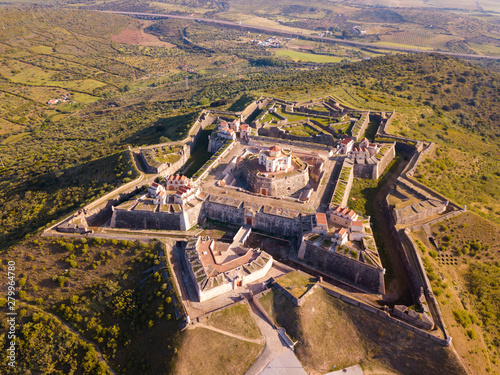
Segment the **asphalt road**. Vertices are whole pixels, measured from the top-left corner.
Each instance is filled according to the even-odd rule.
[[[352,41],[331,37],[324,37],[317,35],[313,35],[296,32],[292,32],[279,29],[245,24],[221,20],[195,17],[175,15],[160,13],[122,12],[124,11],[99,11],[104,13],[119,14],[133,16],[154,17],[180,19],[189,20],[233,27],[279,35],[291,37],[305,38],[330,43],[335,43],[359,47],[365,47],[388,50],[400,51],[414,53],[435,53],[452,56],[466,58],[476,58],[500,60],[500,56],[477,55],[471,54],[465,54],[434,50],[425,50],[400,47],[389,45]]]

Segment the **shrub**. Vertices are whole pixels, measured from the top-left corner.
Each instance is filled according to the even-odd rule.
[[[453,314],[455,318],[455,320],[465,328],[467,328],[472,322],[471,316],[464,310],[453,310]]]
[[[469,337],[469,338],[474,340],[477,339],[477,334],[475,330],[471,328],[467,330],[467,334]]]

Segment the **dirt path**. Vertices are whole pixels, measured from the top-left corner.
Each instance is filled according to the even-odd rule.
[[[254,306],[253,302],[249,301],[249,305],[251,309],[251,313],[262,334],[265,339],[265,347],[261,354],[247,371],[244,375],[259,375],[271,361],[279,355],[287,350],[291,351],[281,339],[278,333],[269,323],[259,310]]]
[[[211,330],[240,340],[258,344],[262,346],[265,342],[264,338],[258,339],[252,339],[219,329],[212,326],[203,324],[201,323],[197,323],[196,325],[192,325],[188,326],[188,329],[195,329],[199,327]]]
[[[89,340],[84,337],[77,331],[70,326],[56,315],[50,312],[44,310],[38,307],[33,305],[25,304],[24,306],[40,312],[41,313],[49,315],[58,321],[62,325],[71,332],[79,337],[79,338],[87,343],[92,345],[96,351],[99,359],[105,363],[109,371],[114,375],[116,375],[113,369],[112,369],[104,358],[102,353],[99,347],[93,342]]]

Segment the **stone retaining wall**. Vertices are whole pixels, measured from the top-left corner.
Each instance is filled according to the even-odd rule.
[[[386,311],[379,309],[355,299],[351,298],[347,296],[336,292],[332,290],[327,288],[323,288],[325,292],[334,297],[342,301],[354,306],[358,307],[375,315],[387,321],[398,325],[419,335],[419,336],[427,338],[444,346],[450,346],[451,342],[451,336],[444,339],[434,335],[427,331],[423,330],[403,321],[397,319],[393,317]]]
[[[306,243],[306,247],[302,259],[313,268],[328,275],[342,279],[371,291],[382,294],[385,292],[384,277],[384,269],[373,266],[363,263],[344,255],[315,246],[310,243]]]

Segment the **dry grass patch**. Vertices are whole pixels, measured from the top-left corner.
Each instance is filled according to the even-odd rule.
[[[288,290],[291,294],[298,298],[305,294],[309,289],[313,287],[316,282],[316,278],[310,276],[298,271],[293,271],[278,278],[277,277],[277,282],[283,287]]]
[[[252,339],[258,339],[262,337],[260,331],[255,322],[252,316],[248,304],[239,304],[225,309],[214,314],[205,322],[206,324],[225,331]]]
[[[321,289],[313,293],[301,307],[296,307],[279,292],[272,291],[260,299],[264,307],[276,321],[278,325],[285,327],[290,335],[299,341],[296,347],[296,354],[307,371],[313,374],[325,373],[335,368],[342,368],[359,363],[367,374],[374,373],[453,374],[464,374],[452,351],[396,325],[353,306],[344,303],[328,295]]]
[[[260,352],[262,347],[261,345],[250,343],[203,328],[195,328],[197,329],[185,331],[183,339],[176,364],[175,374],[182,375],[208,375],[212,374],[217,375],[226,374],[231,375],[244,374],[254,361]]]

